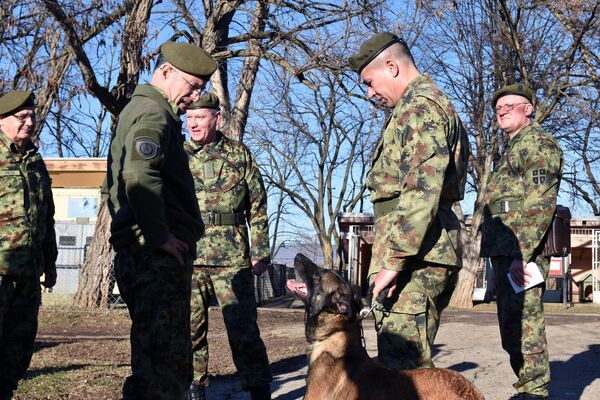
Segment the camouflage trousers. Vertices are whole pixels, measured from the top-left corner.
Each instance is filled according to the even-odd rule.
[[[496,291],[497,311],[503,349],[509,354],[511,367],[519,380],[513,385],[518,392],[524,392],[542,396],[548,396],[548,385],[550,381],[550,374],[549,359],[545,331],[545,320],[543,310],[543,285],[539,285],[518,294],[515,293],[507,277],[508,270],[512,259],[507,257],[492,257],[491,261],[494,268],[494,278]],[[543,277],[547,277],[549,269],[549,260],[539,255],[535,261],[538,266]]]
[[[174,257],[160,250],[144,246],[130,246],[117,252],[115,260],[115,274],[121,295],[127,305],[132,323],[130,336],[131,346],[131,365],[132,373],[126,380],[123,387],[123,399],[143,399],[180,400],[190,385],[192,376],[191,349],[189,330],[192,258],[184,255],[185,266],[179,265]]]
[[[378,360],[390,368],[401,369],[429,368],[434,366],[432,359],[432,351],[435,337],[439,327],[441,313],[448,304],[456,283],[458,275],[458,268],[421,262],[409,264],[409,268],[399,273],[397,288],[393,297],[384,301],[383,307],[377,307],[374,311],[377,332],[378,354]],[[375,279],[373,274],[370,278]]]
[[[209,350],[207,337],[208,327],[208,312],[211,296],[214,292],[222,312],[234,363],[238,371],[244,389],[272,382],[272,376],[264,343],[260,336],[260,332],[257,323],[257,309],[254,292],[254,276],[250,268],[226,267],[195,266],[192,278],[191,323],[191,333],[193,353],[194,375],[193,383],[208,386],[208,370]]]
[[[39,277],[35,276],[28,277],[0,275],[0,399],[10,399],[12,391],[16,389],[19,381],[25,374],[32,357],[38,322],[38,314],[41,298],[41,294]]]

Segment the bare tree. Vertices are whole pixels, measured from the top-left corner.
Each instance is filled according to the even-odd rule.
[[[142,56],[142,51],[146,37],[151,8],[153,4],[152,0],[136,1],[127,1],[118,8],[120,15],[124,15],[124,27],[120,42],[119,73],[115,84],[110,87],[112,83],[110,79],[103,84],[98,80],[98,73],[90,59],[85,43],[85,33],[89,26],[94,24],[90,11],[98,6],[94,3],[72,3],[66,8],[54,0],[43,0],[48,13],[53,17],[62,32],[64,44],[68,49],[68,54],[78,66],[83,84],[88,93],[98,100],[104,109],[108,110],[112,116],[112,127],[116,122],[116,116],[127,103],[138,80],[145,62]],[[110,220],[104,199],[100,205],[95,232],[90,248],[81,272],[78,290],[74,299],[74,306],[86,307],[107,306],[109,293],[113,284],[111,277],[112,262],[114,254],[107,239],[109,230]]]
[[[307,218],[316,235],[324,256],[325,266],[333,266],[333,242],[339,245],[340,239],[336,227],[336,218],[339,213],[351,208],[364,194],[365,159],[370,152],[374,142],[374,129],[369,124],[373,118],[359,106],[353,103],[339,84],[335,75],[327,72],[321,74],[314,72],[310,77],[319,83],[317,91],[293,89],[294,83],[281,77],[274,77],[273,81],[281,82],[270,90],[276,105],[273,101],[263,103],[257,114],[263,118],[251,126],[251,143],[255,143],[260,148],[263,161],[263,174],[267,182],[286,194],[295,207]],[[288,219],[287,224],[298,223]],[[300,219],[295,214],[295,221]]]

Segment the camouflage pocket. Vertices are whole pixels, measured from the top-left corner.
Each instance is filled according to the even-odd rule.
[[[428,297],[424,293],[418,292],[401,292],[398,298],[392,306],[390,311],[397,313],[409,314],[414,315],[426,313],[428,301]]]
[[[8,250],[30,245],[29,225],[27,219],[25,207],[25,196],[23,188],[24,182],[19,170],[13,169],[0,171],[0,250]]]

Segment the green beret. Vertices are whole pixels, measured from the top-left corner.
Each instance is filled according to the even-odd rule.
[[[511,85],[506,86],[494,92],[492,99],[492,107],[495,107],[497,102],[499,98],[505,95],[511,95],[509,94],[518,95],[524,97],[531,103],[535,100],[535,95],[531,88],[524,84],[520,83],[516,83]]]
[[[383,51],[395,43],[404,43],[404,41],[394,34],[389,32],[384,32],[376,34],[362,44],[359,49],[359,52],[349,57],[348,62],[351,69],[360,74],[361,71]]]
[[[211,92],[209,92],[197,101],[192,103],[188,108],[188,110],[205,108],[208,109],[220,110],[220,104],[219,99],[217,95]]]
[[[184,43],[169,41],[165,41],[160,47],[160,51],[163,55],[165,60],[180,70],[192,75],[199,77],[210,77],[215,71],[217,67],[216,63],[206,51],[200,47],[190,43]]]
[[[5,115],[17,110],[23,107],[35,107],[35,100],[33,92],[29,91],[12,91],[7,93],[0,97],[0,115]]]

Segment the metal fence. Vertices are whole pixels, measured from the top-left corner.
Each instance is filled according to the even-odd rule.
[[[82,266],[94,232],[95,224],[87,222],[57,222],[55,226],[58,254],[56,263],[57,269],[57,283],[51,292],[59,294],[74,294],[77,290],[79,279],[81,266]]]

